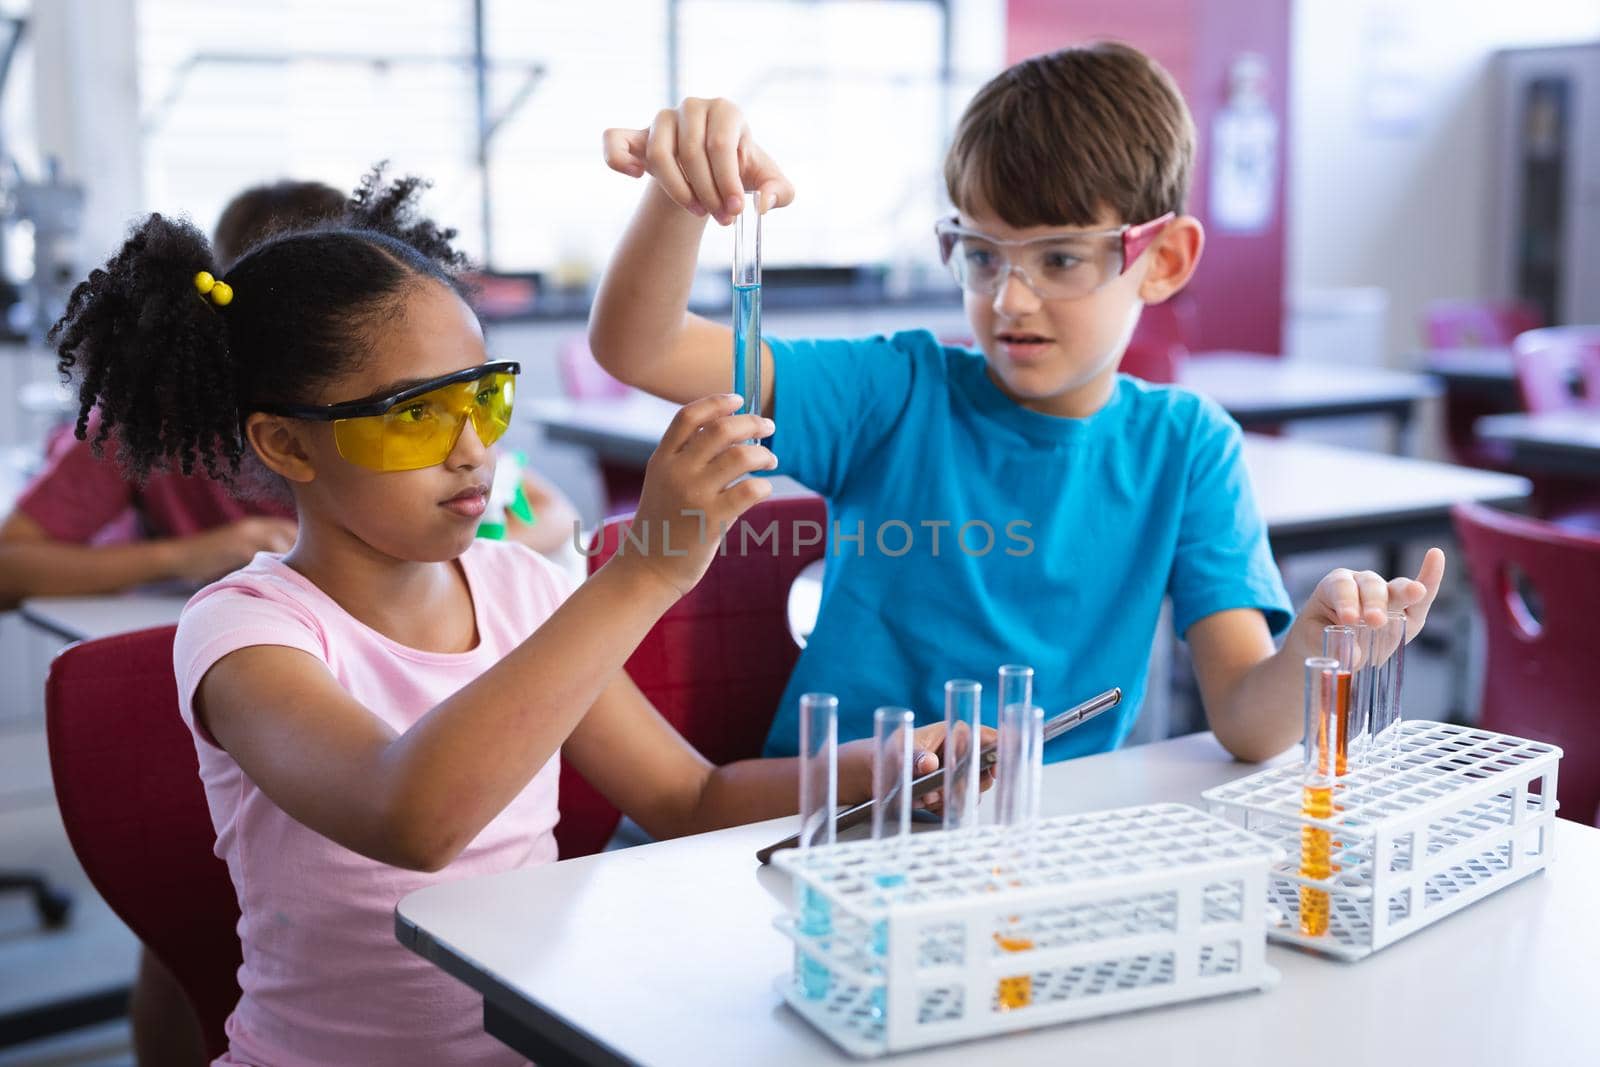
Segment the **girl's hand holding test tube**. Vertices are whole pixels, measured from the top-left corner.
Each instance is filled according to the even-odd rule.
[[[758,416],[736,414],[742,398],[724,393],[691,402],[677,412],[648,463],[641,499],[633,521],[632,537],[625,537],[608,567],[640,568],[667,583],[678,597],[689,592],[705,573],[718,548],[723,533],[750,507],[772,495],[768,479],[743,477],[751,472],[775,469],[778,459],[762,445],[744,442],[769,436],[774,431],[772,421]]]

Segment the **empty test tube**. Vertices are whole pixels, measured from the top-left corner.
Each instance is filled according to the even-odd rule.
[[[749,192],[744,195],[743,210],[734,220],[734,251],[732,273],[733,299],[733,391],[745,400],[739,413],[760,414],[761,388],[761,217],[757,192]]]
[[[998,673],[997,716],[1008,706],[1013,705],[1030,706],[1033,702],[1033,691],[1034,670],[1030,666],[1014,664],[1000,666]]]
[[[904,707],[879,707],[874,714],[874,738],[872,782],[874,806],[872,810],[871,835],[874,840],[885,842],[884,857],[897,857],[898,848],[909,834],[912,807],[911,786],[913,776],[914,712]]]
[[[979,756],[981,684],[975,680],[957,679],[945,683],[946,717],[946,732],[943,759],[943,829],[956,830],[976,825],[981,769]]]
[[[1302,778],[1302,817],[1309,819],[1330,820],[1334,815],[1333,788],[1337,775],[1338,687],[1341,668],[1339,660],[1329,657],[1315,657],[1305,660],[1305,730]],[[1332,873],[1332,835],[1327,828],[1302,822],[1300,874],[1309,879],[1328,879]],[[1324,890],[1301,885],[1299,892],[1299,931],[1304,936],[1323,936],[1328,932],[1330,895]]]
[[[1347,755],[1347,768],[1363,766],[1367,762],[1373,701],[1377,683],[1374,654],[1378,631],[1362,622],[1353,626],[1354,634],[1352,676],[1349,698],[1349,707],[1345,728],[1345,743]]]
[[[880,899],[886,904],[906,879],[904,845],[909,841],[912,798],[914,712],[903,707],[879,707],[874,714],[874,740],[872,774],[873,802],[871,828],[873,840],[879,843],[874,881],[881,892]],[[888,954],[888,921],[877,921],[873,929],[872,951],[882,961]],[[886,1013],[886,984],[872,988],[871,1011],[875,1018],[883,1018]]]
[[[1395,754],[1402,715],[1402,693],[1408,620],[1403,610],[1391,610],[1386,613],[1386,623],[1381,629],[1375,630],[1372,650],[1374,677],[1370,727],[1371,745],[1375,759],[1386,759]]]
[[[1023,703],[1001,705],[998,731],[996,776],[994,784],[996,795],[996,823],[1006,826],[1025,827],[1038,819],[1040,793],[1039,781],[1042,776],[1043,708]]]
[[[802,849],[834,843],[836,832],[837,794],[837,725],[838,699],[831,694],[807,693],[800,698],[800,767],[799,800],[800,827],[798,847]],[[801,933],[813,937],[825,937],[831,934],[831,907],[827,898],[802,880],[798,903]],[[831,987],[831,976],[826,966],[804,951],[797,948],[797,967],[803,993],[809,999],[825,999]]]

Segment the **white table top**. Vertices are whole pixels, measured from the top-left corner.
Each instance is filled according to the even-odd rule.
[[[189,598],[188,594],[133,593],[123,595],[68,597],[41,597],[24,600],[20,608],[22,616],[32,624],[68,640],[86,640],[176,623],[183,607]]]
[[[1481,437],[1506,443],[1511,446],[1511,462],[1521,469],[1600,480],[1600,409],[1579,409],[1538,414],[1510,414],[1487,416],[1476,421],[1473,431]]]
[[[754,850],[792,831],[792,818],[439,886],[409,895],[397,906],[397,925],[418,928],[418,952],[499,987],[629,1059],[653,1067],[733,1063],[800,1065],[853,1062],[782,1004],[772,984],[792,963],[792,947],[770,926],[788,886],[778,872],[757,866]],[[1592,1017],[1600,999],[1600,924],[1593,919],[1594,886],[1600,883],[1600,831],[1559,820],[1555,866],[1353,965],[1269,945],[1268,962],[1283,974],[1275,989],[931,1049],[894,1061],[933,1065],[1067,1063],[1344,1067],[1359,1064],[1575,1064],[1600,1062],[1600,1032]],[[1254,770],[1231,761],[1207,733],[1048,766],[1044,808],[1054,814],[1164,801],[1199,803],[1200,791]]]
[[[1425,371],[1451,381],[1504,385],[1514,388],[1516,380],[1514,357],[1509,346],[1486,346],[1431,349],[1422,351],[1416,357]]]
[[[1509,414],[1488,416],[1479,420],[1474,427],[1475,433],[1490,439],[1550,446],[1576,451],[1593,453],[1600,462],[1600,409],[1580,409],[1538,414]]]
[[[1513,504],[1527,498],[1532,485],[1522,477],[1435,462],[1343,448],[1295,439],[1245,435],[1244,458],[1260,508],[1275,547],[1314,533],[1327,541],[1341,532],[1350,533],[1349,542],[1361,541],[1380,528],[1411,522],[1446,521],[1450,507],[1463,502]]]
[[[1371,366],[1331,364],[1258,355],[1252,353],[1197,353],[1179,364],[1178,384],[1211,397],[1241,422],[1302,418],[1406,408],[1439,392],[1437,384],[1426,376]]]

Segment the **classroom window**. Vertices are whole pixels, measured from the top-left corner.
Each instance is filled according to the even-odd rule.
[[[483,4],[490,144],[487,176],[479,170],[472,0],[398,5],[386,0],[288,0],[268,7],[236,0],[139,0],[138,46],[146,192],[151,209],[184,212],[208,227],[235,190],[259,181],[291,175],[348,187],[373,161],[389,158],[395,171],[426,174],[436,183],[426,207],[461,232],[463,248],[481,259],[485,246],[483,191],[487,184],[490,263],[498,270],[541,270],[575,281],[597,272],[637,200],[640,184],[603,170],[598,137],[605,126],[645,124],[667,100],[675,69],[679,94],[730,96],[744,107],[757,134],[804,192],[768,241],[770,263],[845,264],[927,258],[927,229],[943,201],[938,166],[950,119],[970,87],[946,93],[940,81],[944,5],[933,0],[858,5],[837,0],[638,0],[582,5],[486,0]],[[706,244],[707,265],[726,260],[719,233]],[[675,65],[669,47],[672,9],[677,9]]]

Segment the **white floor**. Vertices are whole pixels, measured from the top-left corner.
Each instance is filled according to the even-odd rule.
[[[127,984],[132,980],[138,949],[137,941],[93,890],[74,857],[56,811],[50,780],[42,717],[32,716],[0,720],[0,867],[43,872],[54,886],[71,891],[76,899],[66,928],[55,931],[43,930],[26,893],[0,894],[0,1016],[71,997]],[[41,1041],[0,1050],[0,1067],[63,1065],[120,1065],[133,1063],[125,1022],[74,1033],[64,1040]]]

